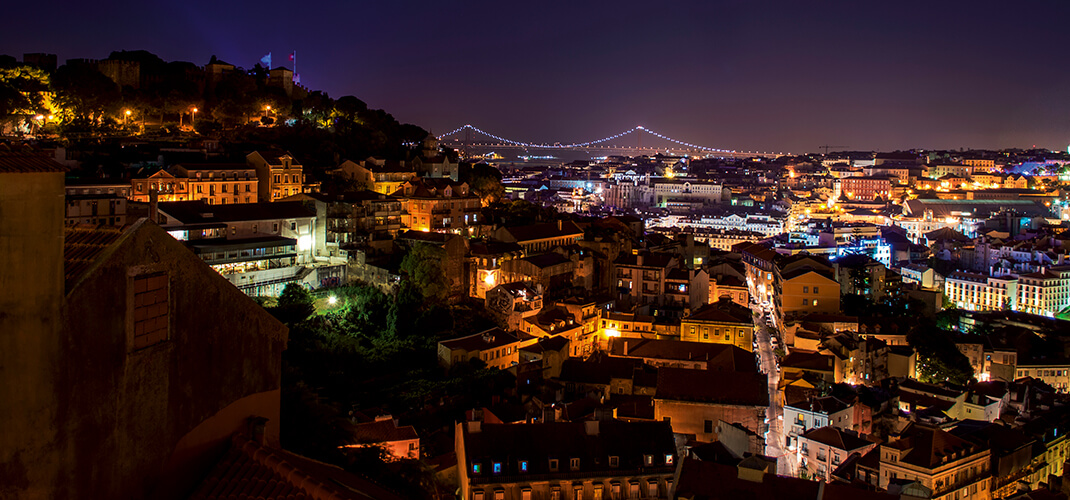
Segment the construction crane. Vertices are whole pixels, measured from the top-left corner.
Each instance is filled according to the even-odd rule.
[[[824,145],[823,146],[819,146],[819,149],[824,149],[824,154],[822,155],[827,156],[829,149],[836,148],[844,148],[848,146]]]

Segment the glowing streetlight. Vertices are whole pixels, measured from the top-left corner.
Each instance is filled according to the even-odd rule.
[[[195,119],[196,113],[200,110],[196,107],[195,107],[190,111],[192,111],[191,118],[191,124],[195,124]]]
[[[337,304],[338,298],[334,295],[332,295],[328,297],[328,304],[332,306]]]
[[[124,113],[124,126],[128,125],[127,124],[127,121],[132,112],[129,110],[125,110]]]

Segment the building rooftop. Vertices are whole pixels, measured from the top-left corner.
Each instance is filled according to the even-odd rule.
[[[158,206],[160,212],[174,219],[183,224],[197,224],[217,222],[230,222],[304,218],[314,218],[317,213],[305,207],[303,203],[298,201],[286,202],[229,204],[211,205],[203,200],[194,201],[160,202]]]
[[[905,453],[898,461],[928,469],[934,469],[944,464],[982,451],[978,445],[938,428],[916,423],[911,423],[902,432],[899,438],[883,445],[893,449],[901,450]]]
[[[735,323],[753,325],[753,315],[752,310],[729,300],[722,299],[714,303],[707,304],[695,310],[688,316],[683,319],[683,321],[698,321],[721,322]]]
[[[13,150],[4,145],[0,150],[0,173],[38,173],[55,172],[59,173],[66,172],[67,168],[55,161],[52,156],[42,153],[31,151],[21,151],[17,149]]]
[[[757,372],[753,354],[734,345],[703,342],[696,342],[673,340],[663,340],[628,338],[610,338],[609,343],[609,351],[611,355],[654,359],[688,361],[707,361],[707,370],[720,371]]]
[[[555,474],[596,473],[619,475],[622,470],[636,470],[644,467],[644,455],[653,455],[655,468],[672,471],[676,449],[670,424],[666,422],[634,422],[605,420],[603,421],[553,422],[533,424],[500,424],[462,425],[466,464],[459,464],[467,468],[470,480],[478,483],[482,477],[489,481],[504,481],[500,476],[524,477],[524,481],[543,480]],[[570,459],[579,459],[578,472],[570,469]],[[610,468],[608,456],[618,457],[618,465]],[[550,470],[550,458],[558,459],[556,471]],[[481,464],[481,474],[472,474],[474,464]],[[495,478],[493,463],[500,463],[501,470]],[[522,460],[527,468],[526,472],[520,470]],[[666,465],[665,456],[672,457]]]
[[[409,425],[405,426],[398,426],[397,421],[391,418],[385,418],[370,422],[356,424],[353,428],[352,432],[356,443],[378,443],[419,439],[413,426]]]
[[[491,349],[517,342],[522,339],[518,336],[498,328],[493,328],[485,331],[470,335],[453,339],[440,341],[440,344],[452,350],[479,351],[487,349]]]
[[[123,230],[113,226],[78,225],[64,228],[64,272],[66,289],[70,291],[74,284],[88,271],[104,252],[107,248],[114,244],[123,234]]]
[[[579,237],[583,237],[583,231],[574,221],[560,221],[560,229],[557,222],[538,223],[529,225],[506,228],[506,230],[513,238],[516,242],[521,243],[531,241],[564,237],[568,236]]]
[[[768,378],[762,373],[728,372],[666,367],[660,367],[658,373],[656,399],[754,406],[764,407],[769,405],[768,392]]]
[[[270,448],[236,436],[227,451],[190,496],[190,500],[217,500],[244,498],[254,498],[268,500],[298,498],[313,498],[325,500],[363,500],[370,498],[392,500],[402,498],[366,480],[353,475],[338,467],[313,460],[283,450]]]
[[[850,452],[867,446],[873,443],[859,437],[857,435],[832,426],[827,426],[819,428],[812,429],[801,436],[812,441]]]

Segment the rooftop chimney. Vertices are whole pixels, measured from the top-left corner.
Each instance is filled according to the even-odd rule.
[[[555,222],[557,223],[557,227],[559,231],[563,230],[563,224],[561,219],[559,219]]]
[[[629,344],[627,340],[624,340],[623,345],[623,356],[627,356],[629,351]]]
[[[155,189],[150,189],[149,196],[150,200],[148,218],[154,223],[158,223],[158,191]]]

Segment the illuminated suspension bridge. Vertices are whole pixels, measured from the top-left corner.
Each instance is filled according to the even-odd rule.
[[[604,138],[584,142],[562,143],[539,143],[514,140],[484,131],[470,124],[465,125],[439,136],[443,142],[452,137],[452,142],[463,147],[501,149],[509,148],[611,152],[646,154],[651,153],[690,154],[731,157],[776,157],[786,153],[731,150],[694,144],[667,136],[645,127],[638,126]],[[644,133],[667,142],[668,146],[642,145],[642,138]],[[475,141],[471,138],[473,132],[491,140]],[[637,140],[637,144],[629,144],[625,139],[630,135]]]

